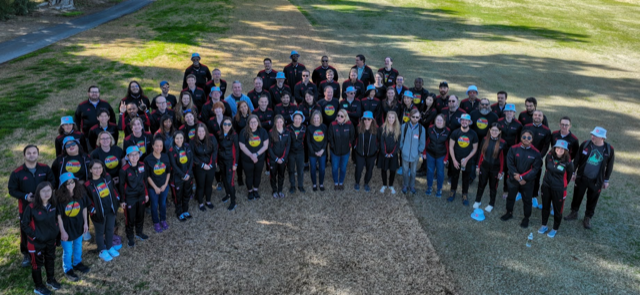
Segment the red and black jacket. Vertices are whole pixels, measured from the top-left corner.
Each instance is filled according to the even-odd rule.
[[[10,175],[8,183],[8,187],[9,195],[19,200],[19,213],[22,214],[26,206],[28,206],[27,197],[30,193],[34,193],[39,183],[46,181],[51,183],[55,183],[55,177],[51,169],[48,165],[41,163],[37,163],[35,169],[36,169],[35,173],[31,173],[25,164],[22,165],[15,169]]]
[[[390,86],[394,91],[395,98],[399,104],[403,104],[403,101],[404,93],[409,90],[408,89],[407,87],[403,85],[399,92],[396,85],[391,85],[393,86]],[[413,99],[412,102],[413,104]]]
[[[122,167],[119,173],[119,193],[121,202],[124,202],[128,204],[132,204],[138,201],[144,202],[145,196],[148,196],[146,183],[145,180],[146,176],[144,163],[140,160],[136,167],[131,166],[131,162],[127,161]]]
[[[225,95],[227,87],[227,83],[224,79],[220,79],[220,81],[219,85],[216,85],[214,80],[211,80],[207,82],[205,86],[199,86],[197,83],[196,86],[202,88],[204,91],[207,98],[207,100],[209,100],[209,96],[212,88],[216,86],[220,88],[221,95],[221,99],[225,97]],[[187,86],[183,87],[186,88],[186,87]]]
[[[100,223],[104,222],[105,211],[109,211],[116,215],[120,204],[120,197],[117,191],[113,185],[112,179],[109,175],[105,175],[105,177],[95,180],[92,178],[88,180],[84,183],[85,188],[89,196],[91,202],[87,209],[90,213],[92,221]],[[107,197],[110,203],[110,207],[105,208],[102,199]]]
[[[77,108],[74,117],[74,123],[79,124],[78,128],[87,136],[90,129],[95,125],[99,124],[97,117],[98,110],[104,108],[108,111],[110,116],[109,121],[115,124],[116,122],[116,115],[112,107],[108,102],[103,100],[99,100],[95,107],[88,99],[80,103]]]
[[[62,155],[57,157],[52,164],[51,167],[54,177],[54,181],[52,181],[53,186],[58,188],[58,183],[60,175],[64,173],[69,172],[73,173],[76,178],[83,181],[89,178],[89,171],[88,166],[91,160],[86,153],[80,153],[76,156]]]
[[[289,93],[291,97],[292,100],[294,98],[293,93],[288,85],[283,85],[282,89],[276,84],[269,89],[269,91],[271,99],[271,104],[276,105],[282,103],[281,98],[283,95],[285,91]],[[260,106],[258,104],[254,104],[254,109],[256,109]]]
[[[339,100],[341,96],[340,91],[340,84],[335,81],[331,81],[323,80],[318,87],[318,100],[321,101],[325,98],[324,91],[325,87],[332,87],[333,89],[333,98]]]
[[[400,137],[399,135],[397,141],[392,134],[385,135],[383,127],[379,127],[378,129],[379,149],[382,157],[389,155],[395,156],[399,150],[399,143]]]
[[[504,117],[504,107],[505,109],[506,105],[501,108],[500,109],[499,103],[495,103],[491,105],[491,111],[497,115],[499,119]]]
[[[450,96],[448,95],[447,95],[443,97],[442,95],[438,95],[434,100],[434,103],[436,108],[438,112],[438,114],[442,113],[442,109],[446,107],[448,107],[448,101]]]
[[[550,146],[551,140],[551,130],[546,126],[542,124],[540,126],[536,126],[531,123],[524,126],[522,131],[528,130],[532,132],[533,136],[532,145],[536,147],[540,151],[541,155],[546,155],[547,152]]]
[[[68,134],[62,134],[57,136],[55,140],[55,144],[56,156],[60,156],[62,154],[64,137],[71,136],[79,142],[82,147],[84,152],[88,152],[87,146],[86,143],[85,136],[82,132],[76,131],[74,130],[72,133]]]
[[[542,159],[539,151],[532,145],[526,148],[520,143],[511,147],[507,155],[507,165],[509,173],[508,178],[515,182],[519,182],[519,179],[513,179],[513,174],[516,173],[520,174],[521,178],[530,184],[536,177],[542,166]]]
[[[260,97],[264,95],[267,96],[269,103],[268,107],[272,108],[276,105],[273,105],[273,101],[271,97],[270,90],[268,89],[264,89],[259,93],[255,91],[255,88],[247,93],[247,97],[249,97],[250,101],[251,101],[254,108],[258,108],[259,104],[258,104]],[[225,114],[226,116],[227,105],[225,105]],[[231,113],[229,113],[229,116],[231,116]]]
[[[326,73],[328,69],[332,69],[334,73],[334,81],[339,81],[338,72],[334,67],[330,66],[329,65],[326,69],[321,66],[319,66],[313,70],[311,77],[311,79],[316,86],[319,87],[320,83],[328,78],[326,78]]]
[[[360,100],[362,111],[363,114],[366,111],[371,111],[378,124],[379,126],[381,122],[381,109],[382,109],[380,100],[379,99],[375,97],[371,99],[368,97],[364,97]]]
[[[546,168],[542,184],[549,187],[553,190],[564,191],[563,198],[566,198],[566,189],[571,179],[574,172],[574,168],[573,164],[570,160],[566,162],[562,162],[554,157],[550,152],[545,158],[545,166]]]
[[[437,116],[437,110],[433,104],[429,109],[424,109],[421,113],[421,118],[420,123],[426,128],[434,124],[435,123],[435,119]]]
[[[207,82],[212,79],[212,76],[208,66],[204,65],[201,62],[197,68],[193,65],[191,65],[185,70],[184,75],[182,88],[186,88],[188,85],[186,80],[188,75],[192,74],[196,76],[196,86],[203,88]]]
[[[268,108],[264,111],[259,108],[255,108],[253,112],[258,117],[259,121],[260,119],[261,127],[268,131],[269,129],[270,131],[273,126],[274,122],[275,113],[272,109]]]
[[[130,124],[133,118],[129,117],[126,113],[122,113],[119,117],[118,124],[118,128],[120,131],[124,131],[126,137],[127,136],[131,134],[132,132]],[[149,131],[150,129],[150,122],[149,118],[146,113],[145,113],[137,115],[142,119],[143,123],[143,131]]]
[[[92,127],[89,131],[88,140],[89,138],[89,143],[92,149],[95,149],[97,146],[97,142],[99,138],[99,134],[104,131],[108,132],[113,136],[114,140],[114,145],[117,145],[118,143],[119,132],[118,127],[115,123],[109,122],[108,121],[108,125],[106,129],[101,128],[99,124]]]
[[[180,126],[179,130],[183,132],[185,137],[185,142],[189,143],[195,137],[196,133],[196,128],[198,124],[203,123],[200,121],[198,121],[193,124],[195,125],[189,125],[185,122],[186,123],[181,126]]]
[[[214,115],[215,116],[211,116],[207,122],[206,125],[208,128],[209,133],[210,133],[218,137],[220,136],[222,131],[222,127],[218,121],[218,118]]]
[[[437,159],[444,156],[444,162],[448,161],[449,155],[449,137],[451,132],[449,128],[445,127],[439,130],[435,125],[430,125],[427,132],[426,149],[426,153],[433,157]]]
[[[369,66],[365,65],[360,78],[358,79],[363,82],[365,89],[368,85],[372,84],[375,84],[375,76],[372,70]],[[336,82],[338,79],[337,70],[336,72],[334,68],[334,72],[336,73],[335,78]],[[357,71],[357,65],[355,65],[350,69],[356,69]],[[325,78],[323,79],[326,79],[326,75]]]
[[[291,141],[290,154],[295,154],[299,153],[304,152],[306,132],[307,132],[307,127],[303,124],[301,124],[300,127],[296,127],[290,124],[287,128],[291,137]]]
[[[212,134],[208,134],[212,142],[212,144],[209,148],[205,143],[199,144],[194,143],[197,139],[192,140],[191,146],[194,154],[194,167],[202,168],[206,164],[212,166],[217,162],[218,147],[218,143],[215,136]]]
[[[299,82],[302,80],[302,71],[306,70],[306,69],[305,65],[301,63],[297,63],[297,65],[293,65],[293,63],[290,63],[284,67],[283,71],[285,75],[285,84],[292,88]]]
[[[264,70],[259,71],[259,72],[256,77],[260,77],[263,81],[263,90],[267,91],[268,92],[271,86],[276,85],[277,82],[276,77],[278,72],[277,71],[272,69],[271,72],[268,73]]]
[[[338,156],[342,156],[350,153],[352,144],[355,138],[355,129],[354,125],[350,122],[346,122],[342,124],[338,124],[338,122],[334,120],[328,128],[328,141],[332,153]]]
[[[399,75],[399,73],[396,69],[392,68],[391,69],[387,71],[385,67],[378,69],[378,73],[379,72],[383,73],[383,83],[388,87],[396,84],[396,79]]]
[[[466,112],[466,113],[471,114],[472,111],[477,110],[479,109],[480,101],[482,101],[478,98],[472,101],[470,98],[465,98],[460,102],[459,107],[460,108]]]
[[[485,154],[480,151],[480,155],[478,163],[478,167],[485,170],[500,173],[504,172],[504,150],[506,146],[506,141],[501,138],[498,148],[499,149],[497,158],[494,159],[493,156],[496,140],[492,139],[491,136],[486,136],[483,140],[480,147],[481,150],[484,145],[484,141],[489,141]]]
[[[306,85],[301,81],[295,85],[293,94],[295,99],[296,104],[301,104],[305,99],[306,94],[310,89],[314,94],[314,102],[317,101],[318,97],[318,89],[316,85],[309,81]]]
[[[231,130],[226,136],[221,132],[218,137],[218,162],[225,161],[223,162],[228,163],[232,164],[227,166],[237,165],[238,159],[239,153],[238,155],[239,150],[238,137],[237,133]]]
[[[505,140],[508,147],[512,146],[518,143],[520,139],[520,136],[523,126],[519,121],[513,118],[511,122],[507,122],[506,118],[500,118],[498,121],[498,126],[502,133],[501,138]]]
[[[285,126],[291,124],[293,121],[291,117],[292,116],[294,112],[298,110],[297,106],[290,103],[286,106],[283,105],[283,103],[279,103],[281,104],[276,105],[274,112],[274,116],[278,114],[282,115],[285,121]]]
[[[354,148],[357,154],[364,157],[370,157],[375,156],[378,151],[379,143],[378,130],[368,130],[363,133],[358,134],[355,139]],[[365,151],[367,152],[365,155]]]
[[[578,139],[574,134],[570,132],[567,136],[563,137],[562,136],[560,130],[559,130],[552,132],[551,139],[551,146],[554,146],[556,144],[557,140],[563,140],[567,141],[569,149],[569,153],[571,157],[571,159],[575,159],[577,156],[580,144]]]
[[[123,149],[126,154],[126,149],[130,146],[137,146],[140,151],[140,161],[143,161],[145,157],[149,154],[153,152],[152,144],[153,135],[149,132],[142,132],[142,135],[140,137],[136,137],[134,134],[128,135],[130,136],[125,137],[123,144]]]
[[[362,98],[366,89],[362,81],[358,80],[354,81],[353,83],[350,79],[346,79],[342,84],[342,98],[345,99],[347,98],[346,91],[346,90],[349,86],[353,86],[354,87],[356,91],[355,95],[355,99],[358,100]]]
[[[156,110],[153,111],[150,116],[150,129],[152,134],[154,134],[159,130],[162,125],[162,124],[161,120],[164,115],[167,114],[171,117],[172,121],[172,125],[175,126],[177,121],[176,118],[175,113],[173,110],[167,109],[166,108],[165,113],[161,113],[160,111]]]
[[[529,113],[525,110],[520,113],[518,117],[518,121],[520,121],[523,126],[533,123],[533,113]],[[543,115],[543,120],[542,124],[548,127],[548,121],[546,115]]]
[[[363,114],[362,109],[361,102],[356,98],[354,98],[354,99],[351,103],[346,99],[341,100],[339,103],[339,111],[340,109],[344,109],[346,110],[350,120],[353,124],[355,126],[357,126],[362,115]]]
[[[271,164],[276,164],[276,159],[282,159],[287,162],[290,150],[291,144],[291,137],[289,131],[284,127],[282,133],[278,133],[278,141],[276,141],[270,131],[269,134],[269,148],[268,150],[269,160]]]
[[[121,101],[126,105],[130,103],[134,103],[137,105],[138,109],[138,114],[140,115],[144,114],[149,111],[150,105],[150,101],[147,96],[142,95],[132,96],[133,94],[132,95],[122,98]],[[147,110],[143,111],[141,107],[142,103],[144,103],[147,108]]]
[[[460,107],[456,109],[456,111],[452,113],[449,111],[449,107],[445,107],[441,109],[441,114],[443,114],[445,121],[447,127],[451,130],[455,130],[460,128],[461,126],[460,119],[462,115],[466,113],[463,109],[460,108]]]
[[[305,120],[303,124],[308,126],[310,123],[311,117],[314,111],[318,110],[318,111],[322,112],[322,111],[317,103],[313,103],[312,105],[308,105],[305,101],[303,103],[299,105],[298,110],[300,110],[303,114],[305,118]]]
[[[197,87],[196,88],[192,90],[188,88],[186,88],[182,89],[181,93],[189,92],[192,96],[193,103],[194,103],[198,110],[202,110],[205,103],[209,100],[208,97],[203,88]]]
[[[21,219],[21,228],[27,236],[29,245],[28,246],[30,253],[34,253],[35,249],[30,245],[42,245],[57,238],[59,231],[56,206],[50,204],[46,207],[38,206],[34,203],[30,203],[25,209]]]

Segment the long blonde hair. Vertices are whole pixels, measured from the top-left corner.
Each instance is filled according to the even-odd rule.
[[[400,136],[400,126],[398,117],[395,111],[389,111],[387,114],[387,118],[385,118],[385,121],[382,126],[383,130],[383,136],[388,135],[393,135],[394,139],[394,140],[398,140]],[[389,115],[393,115],[395,119],[393,124],[390,124],[388,119]]]

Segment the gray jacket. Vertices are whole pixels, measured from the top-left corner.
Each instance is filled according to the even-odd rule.
[[[400,130],[401,134],[400,141],[400,149],[402,152],[402,160],[404,161],[413,162],[418,161],[426,147],[426,132],[423,126],[419,123],[412,127],[411,121],[402,125]],[[405,134],[405,127],[406,129],[406,137]]]

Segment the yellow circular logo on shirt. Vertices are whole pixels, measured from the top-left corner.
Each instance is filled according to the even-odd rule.
[[[67,172],[76,173],[81,170],[81,165],[79,161],[75,160],[71,160],[65,164],[65,169]]]
[[[102,198],[107,197],[110,193],[110,192],[107,185],[103,182],[101,182],[101,183],[97,185],[98,192],[100,197]]]
[[[157,162],[154,166],[153,171],[155,175],[160,175],[164,174],[166,170],[166,166],[165,164],[161,162]]]
[[[257,147],[261,144],[261,140],[259,136],[255,135],[249,139],[249,145],[252,147]]]
[[[320,142],[323,141],[324,137],[322,130],[315,130],[313,134],[313,138],[316,142]]]
[[[332,105],[327,105],[324,110],[326,115],[331,116],[335,113],[335,107]]]
[[[476,121],[476,125],[479,129],[483,130],[487,128],[488,126],[488,120],[486,118],[482,117],[483,118],[480,118]]]
[[[188,162],[188,158],[186,154],[186,151],[182,150],[184,151],[180,151],[179,156],[179,162],[182,164],[186,164]]]
[[[419,94],[415,94],[413,99],[413,103],[416,104],[416,105],[421,103],[421,95]]]
[[[65,208],[65,215],[69,217],[74,217],[78,215],[81,210],[80,209],[80,204],[76,201],[72,201],[68,203]]]
[[[142,140],[140,141],[136,144],[138,147],[141,155],[146,153],[146,147],[145,142],[146,141]]]
[[[116,156],[110,155],[112,156],[108,156],[105,160],[105,165],[107,168],[108,169],[113,169],[117,167],[119,163],[119,161]]]
[[[459,137],[457,142],[458,144],[461,148],[465,148],[469,146],[470,142],[470,138],[465,135],[463,135]]]

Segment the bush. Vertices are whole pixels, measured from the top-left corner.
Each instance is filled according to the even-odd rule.
[[[0,21],[4,21],[9,19],[16,15],[26,15],[35,10],[37,6],[37,4],[28,0],[0,0]]]

